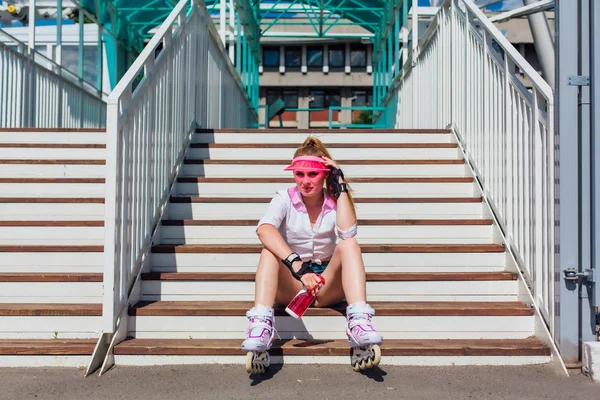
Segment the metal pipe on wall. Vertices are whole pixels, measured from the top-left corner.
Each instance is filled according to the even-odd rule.
[[[537,55],[539,60],[542,72],[542,76],[551,87],[554,88],[555,78],[555,56],[554,45],[551,34],[546,15],[542,12],[538,12],[530,15],[528,17],[529,22]],[[539,0],[523,0],[525,5],[529,5],[537,3]]]

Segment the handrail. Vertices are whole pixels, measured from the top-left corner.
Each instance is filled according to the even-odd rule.
[[[28,48],[26,44],[19,41],[1,29],[0,34],[7,37],[17,45],[17,51],[5,43],[0,42],[0,127],[17,128],[24,127],[47,128],[97,128],[104,127],[106,122],[106,104],[98,90],[66,69],[39,53]]]
[[[257,120],[249,98],[221,43],[211,18],[202,1],[192,1],[190,13],[186,13],[190,0],[180,0],[118,84],[108,98],[104,263],[104,285],[102,333],[87,373],[96,369],[104,359],[104,364],[101,373],[113,364],[112,347],[127,334],[127,310],[129,305],[137,300],[135,288],[143,269],[148,263],[152,242],[179,172],[182,167],[186,150],[197,128],[247,127]],[[156,51],[162,43],[162,48],[156,57]]]
[[[0,27],[0,35],[4,36],[16,44],[19,49],[18,53],[26,56],[30,56],[37,64],[59,76],[65,77],[74,84],[77,83],[79,87],[87,91],[91,94],[106,99],[108,94],[98,89],[94,83],[88,81],[74,73],[64,66],[60,65],[50,58],[34,49],[28,48],[26,43],[23,43]],[[0,46],[5,45],[10,51],[10,45],[5,42],[0,42]],[[47,68],[48,64],[51,68]]]
[[[379,116],[394,114],[396,128],[453,128],[469,163],[501,229],[504,242],[521,275],[528,284],[532,303],[545,322],[545,328],[553,338],[554,332],[554,294],[555,208],[554,103],[552,89],[471,0],[445,0],[437,15],[393,84],[384,101],[387,110]],[[525,88],[516,72],[520,70],[531,84],[531,91]]]

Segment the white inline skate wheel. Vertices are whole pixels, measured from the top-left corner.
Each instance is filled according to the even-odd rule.
[[[254,372],[253,369],[253,364],[254,354],[251,352],[247,352],[245,366],[247,373],[251,374]]]
[[[379,345],[373,345],[372,349],[373,351],[374,357],[372,362],[372,366],[378,366],[381,360],[381,349]]]

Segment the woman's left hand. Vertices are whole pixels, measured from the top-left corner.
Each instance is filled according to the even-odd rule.
[[[329,158],[324,156],[321,157],[327,166],[332,167],[338,169],[339,169],[339,167],[337,163]]]

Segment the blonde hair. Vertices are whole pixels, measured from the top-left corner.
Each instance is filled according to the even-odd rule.
[[[317,137],[309,136],[296,151],[294,154],[294,158],[301,156],[312,156],[321,157],[323,156],[333,160],[329,152],[325,146]],[[348,196],[353,209],[355,212],[355,207],[351,189],[350,190],[350,185],[347,185],[349,191]],[[332,188],[327,179],[326,182],[326,188],[329,195],[333,198],[331,195],[333,192]]]

